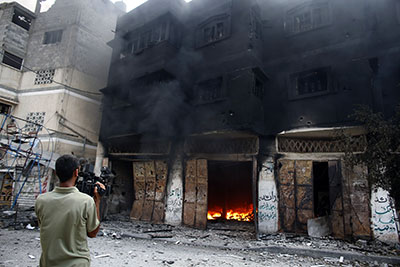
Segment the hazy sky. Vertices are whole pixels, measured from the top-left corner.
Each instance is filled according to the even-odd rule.
[[[0,0],[0,3],[5,2],[17,2],[31,10],[34,11],[36,3],[36,0]],[[147,1],[148,0],[124,0],[124,1],[127,6],[127,11],[129,11],[141,4]],[[41,12],[45,11],[56,1],[54,0],[45,0],[47,1],[42,2],[42,7]],[[110,0],[113,2],[119,1],[117,0]],[[184,0],[188,2],[192,0]]]

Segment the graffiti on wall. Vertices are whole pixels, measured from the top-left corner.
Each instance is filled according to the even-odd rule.
[[[278,200],[276,186],[274,178],[274,165],[273,161],[266,160],[262,165],[260,173],[259,186],[258,209],[258,214],[259,228],[260,232],[265,233],[275,233],[278,229]]]
[[[394,208],[393,201],[386,190],[379,188],[375,191],[373,191],[371,200],[372,212],[372,227],[375,237],[380,240],[385,242],[396,243],[398,242],[398,219]]]
[[[174,225],[178,225],[182,222],[183,199],[183,192],[182,175],[183,168],[181,159],[177,159],[174,163],[171,170],[170,176],[168,180],[167,191],[166,207],[165,214],[165,222]]]

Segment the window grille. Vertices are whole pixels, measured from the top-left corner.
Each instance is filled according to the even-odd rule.
[[[39,126],[44,124],[45,113],[47,112],[29,112],[26,117],[27,122],[24,128],[25,131],[30,133],[31,132],[35,132],[41,129],[41,126]]]
[[[313,96],[321,95],[326,94],[334,90],[332,87],[330,82],[331,78],[331,67],[321,67],[323,68],[314,69],[297,73],[290,75],[291,86],[289,89],[289,95],[290,99],[294,99]]]
[[[298,138],[278,137],[278,148],[279,152],[305,153],[341,153],[346,152],[346,145],[354,152],[361,152],[365,150],[366,144],[365,136],[353,136],[351,144],[346,144],[345,141],[341,139],[314,139]]]
[[[46,70],[40,70],[36,72],[36,75],[34,83],[35,85],[50,84],[53,82],[54,77],[55,73],[55,69],[48,69]]]

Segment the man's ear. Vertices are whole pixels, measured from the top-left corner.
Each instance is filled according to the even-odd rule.
[[[74,174],[75,177],[78,177],[79,171],[79,169],[76,169],[73,174]]]

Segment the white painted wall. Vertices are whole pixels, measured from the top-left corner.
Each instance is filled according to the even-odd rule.
[[[399,223],[397,222],[397,218],[396,211],[394,207],[394,203],[389,195],[388,191],[379,188],[372,191],[371,200],[371,210],[372,216],[371,220],[374,237],[379,240],[388,243],[398,243],[399,239],[398,235]]]
[[[179,225],[182,223],[183,205],[183,162],[182,157],[177,157],[174,162],[171,169],[168,181],[167,190],[167,194],[165,216],[165,223],[172,225]]]
[[[277,189],[274,177],[274,162],[272,158],[266,158],[262,160],[262,165],[261,170],[259,174],[258,199],[258,227],[260,233],[274,233],[278,231],[278,198]]]

